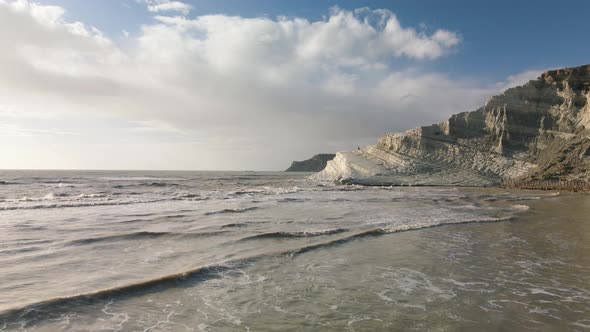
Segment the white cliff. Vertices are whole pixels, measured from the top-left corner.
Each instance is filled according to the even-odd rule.
[[[387,134],[380,138],[377,144],[358,151],[337,153],[335,158],[329,162],[324,170],[312,176],[316,180],[366,184],[435,185],[457,185],[476,186],[495,185],[507,179],[572,179],[590,180],[590,65],[550,71],[522,86],[509,89],[502,94],[489,99],[483,107],[473,112],[460,113],[439,124],[416,128],[399,134]]]

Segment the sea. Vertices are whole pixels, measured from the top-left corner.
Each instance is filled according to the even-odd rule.
[[[450,187],[367,187],[316,182],[308,179],[310,173],[252,172],[72,171],[0,171],[0,331],[543,331],[590,331],[590,195],[581,193]]]

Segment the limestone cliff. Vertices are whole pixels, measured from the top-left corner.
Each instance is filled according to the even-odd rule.
[[[292,162],[291,166],[285,172],[317,172],[322,171],[330,160],[334,159],[335,154],[318,154],[309,159],[302,161],[296,161]]]
[[[377,144],[358,151],[338,153],[322,172],[312,175],[313,179],[365,184],[449,185],[494,185],[508,179],[539,179],[590,180],[590,64],[580,67],[555,70],[543,73],[537,80],[533,80],[522,86],[509,89],[502,94],[491,98],[477,111],[455,114],[442,123],[416,128],[403,133],[387,134],[380,138]]]

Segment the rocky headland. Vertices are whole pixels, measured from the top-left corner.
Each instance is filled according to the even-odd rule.
[[[509,180],[543,180],[590,181],[590,65],[549,71],[522,86],[512,88],[499,95],[492,97],[479,110],[455,114],[442,123],[417,128],[401,133],[392,133],[382,136],[376,144],[357,151],[337,153],[324,170],[311,177],[317,180],[374,185],[434,185],[481,186],[496,185]]]
[[[311,158],[303,161],[293,161],[290,167],[285,172],[319,172],[323,170],[326,166],[328,162],[334,159],[336,155],[334,154],[317,154]]]

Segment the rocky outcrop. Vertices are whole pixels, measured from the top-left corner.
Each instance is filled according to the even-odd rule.
[[[296,161],[292,162],[291,166],[285,172],[318,172],[323,170],[326,166],[328,162],[335,158],[335,154],[317,154],[311,158],[303,161]]]
[[[502,94],[491,98],[477,111],[455,114],[442,123],[416,128],[403,133],[387,134],[380,138],[377,144],[358,151],[338,153],[323,171],[312,176],[316,180],[338,181],[347,183],[409,185],[462,185],[475,186],[496,185],[508,179],[537,180],[557,179],[590,181],[590,65],[580,67],[560,69],[543,73],[539,78],[519,87],[509,89]]]

